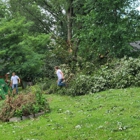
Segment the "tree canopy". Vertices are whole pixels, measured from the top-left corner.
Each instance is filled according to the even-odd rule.
[[[31,74],[38,74],[45,70],[49,71],[54,65],[62,63],[68,63],[73,61],[80,57],[84,60],[89,61],[95,60],[99,54],[104,54],[107,52],[109,52],[110,57],[123,57],[124,55],[128,56],[132,56],[132,49],[129,43],[139,40],[140,36],[140,22],[139,24],[140,14],[136,9],[138,2],[137,0],[91,0],[45,0],[21,0],[23,1],[15,0],[9,0],[5,2],[0,0],[0,61],[0,69],[2,74],[8,71],[15,71],[20,74],[23,78]],[[50,72],[48,72],[46,76],[48,76]]]

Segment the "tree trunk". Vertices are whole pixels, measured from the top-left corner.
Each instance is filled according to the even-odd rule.
[[[69,47],[69,51],[72,52],[72,50],[71,46],[72,44],[71,45],[72,34],[72,23],[73,9],[72,4],[73,0],[69,0],[69,5],[67,11],[67,42]]]

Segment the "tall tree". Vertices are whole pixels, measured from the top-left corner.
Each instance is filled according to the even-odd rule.
[[[77,30],[76,36],[78,39],[80,43],[79,44],[79,48],[81,55],[86,57],[88,59],[96,58],[96,56],[100,53],[105,54],[107,50],[113,56],[121,57],[125,55],[130,55],[131,51],[131,49],[129,43],[132,41],[136,40],[140,37],[137,30],[140,26],[138,19],[140,18],[139,13],[136,9],[135,11],[134,3],[138,1],[136,0],[121,0],[123,1],[117,0],[113,1],[109,0],[88,0],[85,4],[83,8],[83,10],[88,13],[87,14],[83,16],[84,15],[78,15],[77,18],[77,23],[81,25],[81,26],[80,30]]]
[[[66,41],[68,46],[71,46],[71,42],[73,34],[74,18],[76,15],[77,14],[73,12],[76,11],[76,7],[73,6],[76,5],[74,4],[78,5],[79,1],[73,0],[67,0],[69,1],[61,0],[38,0],[21,0],[23,1],[15,0],[9,0],[10,8],[10,10],[13,14],[15,17],[18,13],[19,14],[26,17],[27,20],[30,20],[34,22],[35,23],[34,26],[35,32],[38,28],[40,29],[39,32],[52,33],[57,39],[57,36],[61,37],[62,39]]]
[[[0,52],[1,60],[2,72],[4,73],[8,71],[14,71],[22,75],[20,76],[23,77],[27,77],[25,76],[32,74],[34,75],[39,74],[44,61],[43,60],[45,57],[44,53],[47,51],[47,46],[49,38],[49,35],[43,34],[37,35],[39,34],[33,34],[29,32],[29,29],[32,24],[32,23],[25,21],[27,20],[23,17],[17,17],[17,18],[10,20],[6,21],[5,19],[2,20],[0,24],[0,45],[1,43]],[[44,52],[41,51],[44,49]]]
[[[138,12],[133,8],[134,4],[138,0],[121,0],[123,1],[115,0],[114,1],[108,0],[56,0],[21,0],[23,1],[15,0],[9,0],[10,8],[15,16],[19,14],[25,16],[27,20],[33,21],[34,23],[31,30],[35,32],[46,33],[52,33],[52,39],[59,40],[60,38],[66,42],[67,50],[72,48],[75,56],[79,53],[80,54],[90,59],[95,57],[99,52],[104,54],[107,49],[112,55],[121,57],[121,56],[129,54],[131,47],[127,44],[138,37],[137,29],[139,25],[138,19],[139,17]],[[132,30],[135,33],[131,34]]]
[[[46,26],[46,21],[43,13],[41,13],[41,11],[40,7],[36,4],[34,0],[20,0],[22,1],[16,0],[10,0],[8,1],[9,9],[13,18],[18,16],[22,16],[26,17],[26,20],[34,22],[34,24],[30,27],[30,31],[35,32],[47,33],[50,32],[50,27],[49,29],[47,24]]]

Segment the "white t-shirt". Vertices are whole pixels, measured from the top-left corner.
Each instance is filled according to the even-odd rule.
[[[57,76],[59,80],[62,79],[62,72],[59,68],[56,72]]]
[[[11,77],[12,84],[18,84],[18,79],[20,78],[16,75]]]

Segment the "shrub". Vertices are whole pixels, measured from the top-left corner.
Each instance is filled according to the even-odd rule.
[[[41,92],[35,92],[37,93],[30,92],[29,93],[23,94],[24,93],[15,96],[15,97],[8,95],[4,103],[0,113],[0,119],[3,121],[8,121],[10,118],[15,116],[23,118],[21,117],[23,116],[27,116],[32,114],[35,115],[35,113],[41,112],[44,111],[50,111],[49,106],[46,99],[43,96]]]
[[[84,95],[86,94],[98,92],[103,90],[107,87],[105,87],[106,83],[106,80],[101,76],[102,77],[97,77],[96,75],[96,77],[84,75],[78,75],[73,79],[75,80],[72,80],[69,87],[66,91],[65,94],[71,95],[73,96],[80,95]]]
[[[117,60],[116,60],[109,64],[101,66],[98,70],[93,72],[93,74],[89,75],[85,75],[77,74],[70,82],[70,84],[68,88],[67,89],[63,89],[58,92],[61,94],[65,94],[74,96],[78,95],[82,95],[90,93],[94,93],[108,89],[115,88],[126,88],[132,86],[140,86],[140,59],[128,58],[124,57],[126,58],[124,58]]]
[[[139,77],[140,71],[140,59],[128,58],[128,60],[125,56],[125,58],[118,60],[110,64],[110,65],[100,72],[100,76],[101,74],[107,81],[108,88],[124,88],[132,86],[139,86],[140,84],[140,75]]]

